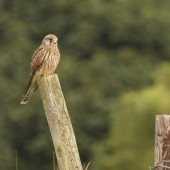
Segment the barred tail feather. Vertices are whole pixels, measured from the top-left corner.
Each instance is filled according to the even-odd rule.
[[[29,88],[27,92],[26,91],[26,95],[25,93],[21,101],[21,104],[26,104],[29,100],[33,93],[35,89],[31,87],[32,88]]]
[[[31,97],[33,93],[36,89],[38,86],[37,85],[34,77],[31,77],[28,83],[28,85],[26,91],[21,100],[21,104],[26,104],[29,100]]]

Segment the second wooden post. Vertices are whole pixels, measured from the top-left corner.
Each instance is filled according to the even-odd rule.
[[[156,118],[155,136],[155,165],[153,169],[162,170],[170,169],[170,115],[157,115]]]

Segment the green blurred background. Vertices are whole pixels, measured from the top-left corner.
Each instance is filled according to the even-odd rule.
[[[170,1],[166,0],[162,1],[158,0],[151,1],[145,0],[140,1],[134,0],[88,0],[84,1],[74,0],[31,0],[27,1],[17,0],[0,0],[0,102],[0,169],[5,170],[15,169],[15,149],[18,154],[18,165],[20,170],[52,170],[53,161],[52,156],[54,151],[50,134],[39,93],[38,90],[33,96],[27,105],[20,105],[20,100],[27,84],[32,54],[39,45],[46,34],[52,33],[57,35],[59,39],[59,47],[61,54],[61,61],[57,70],[75,132],[82,162],[91,162],[89,170],[144,170],[153,165],[154,149],[154,129],[155,115],[158,114],[170,113],[170,19],[169,15],[170,7]]]

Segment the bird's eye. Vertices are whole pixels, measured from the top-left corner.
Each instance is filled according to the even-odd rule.
[[[52,41],[52,39],[49,39],[50,44]]]

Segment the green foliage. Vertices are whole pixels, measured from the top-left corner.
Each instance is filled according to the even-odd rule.
[[[82,162],[91,162],[89,169],[97,170],[128,169],[144,169],[153,164],[154,118],[155,114],[169,112],[168,99],[169,71],[170,41],[169,26],[169,1],[166,0],[162,2],[158,0],[151,1],[121,0],[108,1],[100,0],[88,0],[84,1],[72,0],[69,1],[63,0],[40,1],[0,0],[0,49],[1,53],[0,60],[0,96],[1,100],[0,119],[0,169],[6,170],[15,169],[15,152],[17,149],[18,169],[33,170],[40,169],[45,170],[53,168],[53,148],[51,138],[38,91],[35,93],[28,104],[24,106],[20,106],[20,101],[29,73],[29,64],[31,60],[31,56],[35,49],[40,43],[45,34],[52,33],[56,34],[59,38],[59,47],[61,54],[61,62],[57,71],[59,76],[76,135],[81,156]],[[167,62],[167,64],[160,65],[163,62]]]
[[[121,169],[125,168],[132,169],[138,169],[140,170],[145,169],[153,164],[154,146],[154,126],[155,114],[168,114],[170,109],[169,100],[170,93],[169,90],[169,83],[166,78],[170,76],[170,64],[162,64],[159,69],[155,72],[154,76],[156,84],[142,90],[135,92],[125,93],[118,99],[116,104],[113,105],[111,117],[111,129],[110,133],[106,139],[101,143],[95,146],[94,145],[94,150],[97,151],[94,157],[94,165],[94,169],[103,169],[107,170],[114,169]]]

